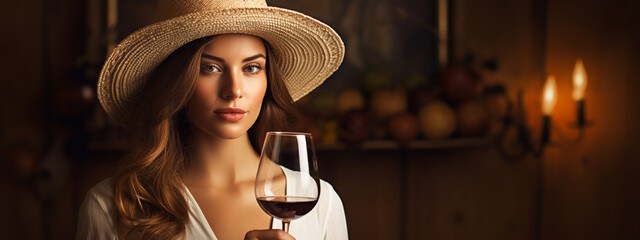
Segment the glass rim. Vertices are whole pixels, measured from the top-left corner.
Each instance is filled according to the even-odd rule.
[[[267,135],[273,135],[290,136],[297,136],[301,135],[308,136],[312,136],[312,134],[311,133],[303,132],[285,131],[269,131],[268,130]]]

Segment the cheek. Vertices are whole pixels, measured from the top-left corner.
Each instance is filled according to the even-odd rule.
[[[260,85],[256,87],[256,92],[257,90],[260,99],[263,99],[266,93],[267,87],[267,82],[265,79]]]
[[[266,91],[267,85],[266,80],[256,83],[254,82],[249,88],[245,88],[245,93],[250,93],[250,98],[247,100],[253,110],[250,113],[249,117],[251,125],[255,124],[260,115],[262,111],[262,105],[263,101]]]
[[[190,100],[187,108],[187,112],[190,119],[197,118],[199,115],[205,113],[209,106],[214,99],[215,95],[210,89],[210,88],[201,82],[197,82],[195,90]]]
[[[244,95],[251,104],[253,104],[257,101],[261,102],[265,94],[267,86],[267,79],[266,74],[262,74],[250,77],[243,79],[243,85],[242,90]]]
[[[259,83],[254,85],[251,90],[253,93],[252,95],[254,96],[253,103],[259,106],[263,105],[262,104],[262,102],[266,93],[267,86],[267,82],[266,77],[264,80]]]
[[[199,102],[208,103],[212,101],[215,97],[215,95],[213,90],[213,86],[210,86],[206,81],[202,81],[198,80],[191,100],[189,101],[195,101]]]

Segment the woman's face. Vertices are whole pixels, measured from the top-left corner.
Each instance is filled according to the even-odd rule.
[[[265,46],[260,38],[254,36],[238,34],[226,34],[213,37],[205,46],[201,59],[200,70],[196,85],[195,91],[187,107],[187,116],[196,128],[211,136],[224,139],[233,139],[244,135],[257,119],[261,109],[262,102],[267,86],[266,61],[267,63]]]

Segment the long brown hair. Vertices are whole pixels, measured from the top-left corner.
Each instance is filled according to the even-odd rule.
[[[118,212],[115,221],[119,237],[123,239],[130,237],[145,239],[173,239],[183,237],[188,219],[188,204],[183,193],[184,189],[180,175],[189,160],[189,148],[191,132],[191,125],[185,113],[185,108],[194,91],[199,72],[201,55],[210,37],[193,41],[175,51],[160,64],[130,102],[131,115],[126,123],[131,135],[131,150],[118,167],[114,180],[114,201]],[[260,115],[248,132],[251,143],[255,151],[259,152],[266,132],[272,130],[286,130],[298,117],[293,101],[275,64],[271,47],[265,42],[267,53],[267,75],[268,83]]]

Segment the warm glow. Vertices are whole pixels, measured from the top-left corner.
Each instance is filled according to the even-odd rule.
[[[550,116],[556,103],[557,99],[557,94],[556,81],[554,76],[550,75],[547,80],[544,86],[543,92],[542,107],[542,113],[545,115]]]
[[[582,99],[584,98],[584,94],[587,84],[587,76],[583,63],[581,59],[577,59],[573,73],[573,99],[577,101]]]

